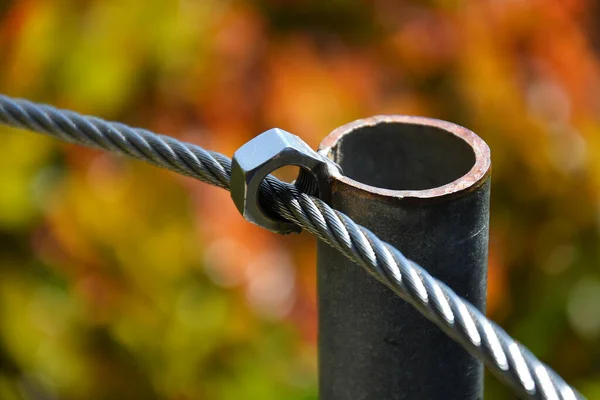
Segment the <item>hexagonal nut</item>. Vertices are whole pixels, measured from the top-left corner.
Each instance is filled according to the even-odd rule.
[[[316,178],[320,171],[328,168],[327,164],[332,162],[317,153],[298,137],[288,132],[278,128],[273,128],[257,136],[245,144],[235,152],[232,163],[231,182],[231,196],[237,208],[246,220],[277,233],[299,232],[301,228],[290,222],[274,219],[264,213],[259,204],[258,195],[261,183],[268,174],[281,167],[288,165],[295,165],[310,171]]]

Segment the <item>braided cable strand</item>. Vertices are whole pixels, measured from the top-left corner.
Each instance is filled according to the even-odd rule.
[[[141,129],[132,128],[123,124],[105,121],[95,117],[87,117],[68,110],[61,110],[45,105],[38,105],[25,100],[16,100],[0,95],[0,107],[1,121],[6,124],[47,134],[69,142],[119,153],[189,176],[222,188],[229,189],[231,160],[220,153],[205,150],[201,147],[179,141],[168,136],[160,135]]]
[[[283,218],[292,221],[339,251],[359,265],[413,306],[472,354],[483,360],[494,373],[524,398],[539,399],[585,399],[555,372],[536,358],[529,350],[510,337],[504,330],[484,316],[480,311],[418,265],[405,257],[401,252],[343,214],[333,209],[320,199],[301,193],[293,186],[269,176],[261,184],[261,197],[267,206]],[[231,160],[220,153],[205,150],[196,145],[181,142],[170,137],[72,112],[0,95],[0,123],[50,135],[66,141],[123,154],[229,190],[230,186]]]

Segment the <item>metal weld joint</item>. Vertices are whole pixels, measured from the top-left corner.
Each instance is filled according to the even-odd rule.
[[[231,196],[237,208],[246,220],[276,233],[285,234],[292,232],[300,232],[301,228],[295,224],[285,220],[279,219],[261,206],[259,199],[259,190],[262,182],[270,173],[281,167],[291,165],[300,167],[300,172],[294,184],[300,192],[315,196],[329,193],[328,187],[331,175],[339,173],[339,167],[332,161],[321,155],[312,149],[300,138],[288,132],[278,128],[273,128],[257,136],[245,144],[235,152],[232,161],[231,184]]]

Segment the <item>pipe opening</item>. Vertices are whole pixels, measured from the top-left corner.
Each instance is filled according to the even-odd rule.
[[[424,190],[436,188],[450,183],[466,175],[476,164],[476,155],[471,145],[451,131],[435,126],[407,122],[383,121],[377,124],[358,126],[340,136],[331,149],[334,160],[341,166],[345,176],[361,183],[389,190]]]

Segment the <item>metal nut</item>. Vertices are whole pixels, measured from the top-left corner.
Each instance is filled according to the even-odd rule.
[[[248,142],[236,151],[233,157],[231,177],[231,196],[237,208],[246,220],[277,233],[299,232],[300,228],[291,222],[275,219],[267,215],[260,207],[258,196],[260,185],[267,175],[282,166],[293,165],[301,167],[302,182],[306,182],[306,173],[302,174],[303,170],[310,172],[318,183],[312,186],[323,192],[328,181],[325,177],[338,166],[312,149],[298,137],[281,129],[275,128],[264,132]]]

